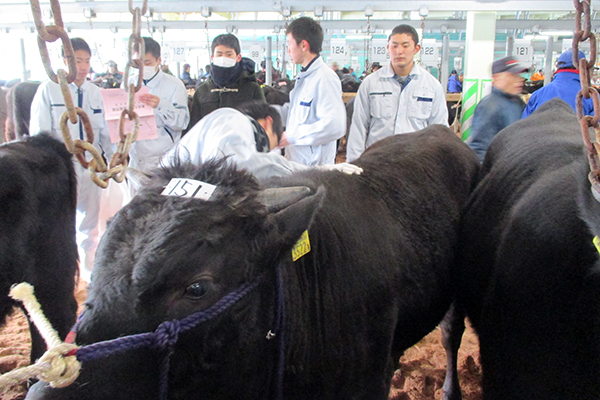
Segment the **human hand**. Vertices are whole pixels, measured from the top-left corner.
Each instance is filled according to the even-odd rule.
[[[333,164],[328,164],[317,166],[318,169],[329,171],[338,171],[342,172],[346,174],[355,174],[360,175],[363,171],[363,169],[353,164],[348,163],[344,162],[345,163]]]
[[[149,93],[144,93],[139,96],[139,101],[144,104],[152,108],[157,108],[160,102],[160,97]]]
[[[282,148],[290,145],[290,144],[287,139],[285,130],[282,134],[281,138],[277,147],[278,148]]]

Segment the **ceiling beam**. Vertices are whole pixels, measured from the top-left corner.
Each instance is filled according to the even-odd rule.
[[[574,20],[532,20],[498,19],[496,23],[496,31],[508,31],[515,30],[530,31],[535,27],[542,30],[574,30]],[[285,21],[251,21],[232,20],[228,21],[208,21],[208,28],[220,30],[235,29],[273,29],[277,26],[282,30]],[[424,24],[426,32],[455,31],[464,31],[466,27],[466,20],[426,19]],[[171,29],[204,29],[204,21],[180,21],[152,20],[148,23],[142,22],[142,29],[149,27]],[[95,22],[92,18],[91,22],[65,22],[65,27],[69,29],[110,29],[115,27],[121,30],[131,29],[131,22]],[[366,20],[322,20],[321,25],[324,29],[337,30],[361,31],[362,27],[366,25]],[[370,19],[370,27],[380,30],[389,30],[401,23],[411,25],[416,28],[421,28],[421,21],[409,20],[374,20]],[[4,32],[14,30],[28,30],[35,27],[33,22],[24,22],[20,23],[0,23],[0,27]],[[600,29],[600,20],[592,20],[592,29]]]
[[[346,0],[341,2],[337,0],[319,0],[319,5],[323,7],[323,11],[364,11],[368,4],[374,12],[383,11],[416,11],[425,3],[430,11],[568,11],[574,11],[573,0],[530,0],[526,1],[518,0],[482,0],[476,1],[442,0],[395,1],[383,0]],[[162,0],[155,1],[149,0],[148,5],[152,12],[158,13],[177,12],[200,12],[203,7],[210,7],[211,12],[250,12],[271,11],[280,12],[285,7],[289,7],[293,13],[314,11],[315,2],[302,0],[201,0],[166,1]],[[85,8],[91,8],[97,13],[128,12],[128,1],[120,1],[87,1],[65,2],[61,4],[62,11],[66,13],[80,13]],[[17,13],[30,12],[29,2],[0,3],[0,13]],[[42,1],[40,6],[49,8],[49,1]],[[141,7],[141,1],[134,1],[134,7]]]

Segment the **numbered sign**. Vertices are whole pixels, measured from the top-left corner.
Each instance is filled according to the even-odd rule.
[[[387,50],[388,39],[372,39],[371,56],[371,62],[378,62],[382,64],[389,61],[389,54]]]
[[[186,61],[186,53],[185,42],[172,42],[170,45],[172,58],[170,58],[174,61]]]
[[[346,39],[330,39],[330,55],[329,60],[339,62],[344,64],[349,62],[349,56],[347,47],[346,43]]]
[[[439,46],[438,42],[434,39],[423,39],[422,41],[421,58],[422,64],[429,66],[434,66],[438,64],[439,58]]]
[[[256,65],[260,66],[260,64],[262,60],[262,49],[260,45],[251,45],[249,48],[249,58],[253,60],[254,61]]]
[[[532,41],[528,39],[516,39],[514,42],[514,51],[513,53],[515,58],[519,61],[530,67],[533,63],[533,56],[534,50]]]
[[[190,198],[199,198],[203,200],[208,200],[216,188],[216,186],[205,182],[190,179],[176,178],[172,178],[161,194],[167,196]]]

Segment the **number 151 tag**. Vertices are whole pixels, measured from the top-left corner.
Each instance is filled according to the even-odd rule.
[[[183,178],[172,178],[161,194],[167,196],[190,198],[198,198],[204,200],[208,200],[216,188],[216,186],[205,182]]]

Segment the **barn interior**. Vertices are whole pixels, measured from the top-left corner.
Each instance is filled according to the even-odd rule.
[[[530,67],[525,88],[534,86],[531,79],[536,72],[542,73],[544,85],[551,81],[558,57],[566,50],[572,48],[577,14],[572,0],[348,0],[344,1],[324,0],[147,0],[148,7],[141,20],[141,34],[155,39],[162,47],[162,63],[176,78],[181,76],[188,64],[193,81],[202,80],[211,61],[211,42],[218,34],[233,33],[241,42],[241,55],[255,61],[256,73],[265,65],[265,85],[275,85],[277,77],[286,76],[293,80],[301,69],[290,61],[286,40],[286,27],[297,17],[310,17],[318,21],[324,31],[322,58],[329,64],[354,70],[357,77],[368,74],[374,65],[389,62],[386,47],[389,33],[400,23],[414,26],[421,38],[421,50],[414,59],[442,83],[449,107],[461,102],[473,107],[491,91],[491,66],[493,61],[511,55]],[[126,68],[132,25],[130,6],[126,0],[59,0],[64,27],[70,37],[84,37],[92,49],[90,78],[96,73],[106,71],[109,61],[116,63],[121,72]],[[38,50],[38,33],[29,0],[0,0],[0,87],[28,81],[40,82],[48,78]],[[389,400],[430,400],[442,398],[446,361],[439,327],[432,333],[406,352],[392,382]],[[5,327],[0,328],[0,374],[29,364],[28,324],[23,315],[16,310]],[[464,400],[482,400],[478,340],[474,330],[467,328],[459,355],[459,372]],[[470,115],[458,113],[452,125],[455,133],[464,140],[469,140]],[[124,203],[126,194],[105,203],[102,231],[107,220]],[[450,76],[464,73],[465,86],[462,93],[448,93],[447,86]],[[61,45],[59,40],[48,44],[49,57],[53,65],[62,66]],[[43,21],[48,25],[56,23],[51,3],[45,0],[40,2]],[[27,391],[26,384],[4,394],[4,400],[23,400]],[[591,8],[591,30],[597,38],[600,30],[600,14]],[[600,87],[600,61],[597,61],[590,78],[593,86]],[[80,308],[85,300],[87,282],[79,283],[77,295]],[[588,56],[593,52],[588,41],[579,47]],[[344,93],[344,103],[353,98],[356,93]],[[346,160],[343,151],[338,154],[338,162]],[[193,85],[187,87],[190,97],[195,92]],[[141,1],[135,0],[132,6],[141,7]],[[531,94],[524,90],[523,100]]]

